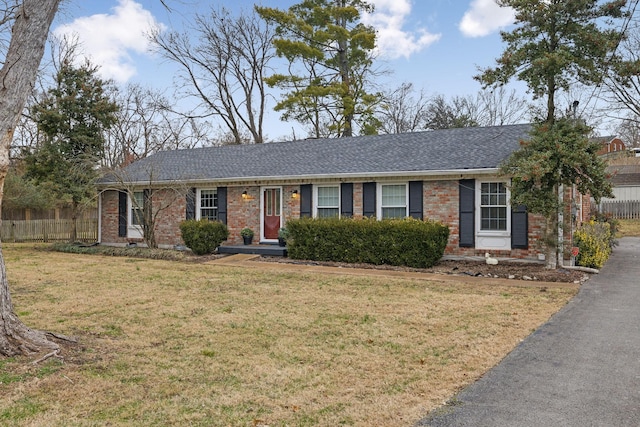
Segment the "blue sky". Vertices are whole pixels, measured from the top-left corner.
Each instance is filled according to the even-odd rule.
[[[477,67],[493,66],[504,46],[500,39],[499,30],[509,28],[513,21],[513,11],[496,6],[494,0],[371,0],[375,5],[375,13],[362,19],[378,30],[379,57],[384,61],[381,65],[393,72],[387,79],[389,87],[397,87],[402,82],[412,82],[416,89],[423,89],[427,94],[460,95],[473,95],[481,88],[472,78],[477,72]],[[158,0],[109,0],[89,1],[71,0],[62,9],[53,27],[56,34],[74,33],[79,37],[83,53],[99,66],[103,77],[113,79],[119,83],[135,82],[163,89],[170,85],[175,68],[150,53],[145,33],[153,26],[169,29],[177,29],[196,12],[205,13],[212,7],[242,8],[249,9],[255,4],[254,0],[236,0],[232,2],[184,0],[167,0],[176,9],[169,14]],[[264,5],[285,9],[298,2],[293,0],[263,1]],[[278,133],[278,124],[274,123],[266,132],[273,136]]]

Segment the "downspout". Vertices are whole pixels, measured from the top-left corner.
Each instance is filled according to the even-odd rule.
[[[102,228],[101,228],[102,208],[102,201],[103,191],[101,191],[98,196],[98,226],[97,241],[98,245],[101,241],[101,232]]]
[[[564,265],[564,185],[560,184],[558,187],[558,203],[559,207],[557,215],[558,238],[557,245],[557,268],[562,268]]]

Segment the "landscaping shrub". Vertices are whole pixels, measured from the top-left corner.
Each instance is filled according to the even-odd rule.
[[[212,253],[222,242],[228,238],[229,232],[227,226],[219,221],[199,220],[185,220],[180,223],[180,227],[182,238],[186,246],[190,248],[193,253],[197,255],[202,255]]]
[[[610,254],[612,245],[611,228],[610,224],[598,222],[592,220],[587,223],[585,223],[575,232],[574,237],[575,244],[579,248],[579,252],[576,258],[576,263],[581,266],[595,268],[600,268],[604,265]]]
[[[400,220],[350,219],[323,219],[302,218],[287,221],[287,228],[289,236],[287,241],[289,258],[297,259],[357,263],[383,264],[421,268],[431,267],[442,257],[448,240],[449,230],[446,226],[438,222],[424,221],[409,218]]]
[[[590,218],[598,223],[602,223],[610,228],[610,234],[609,238],[608,243],[611,248],[615,247],[618,243],[617,239],[616,239],[618,231],[619,231],[620,221],[609,214],[605,214],[597,212]]]

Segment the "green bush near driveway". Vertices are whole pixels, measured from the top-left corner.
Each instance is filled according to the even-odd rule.
[[[579,250],[579,252],[576,258],[576,263],[581,266],[600,269],[605,263],[611,253],[612,245],[612,240],[611,227],[608,223],[598,222],[592,220],[583,224],[574,234],[574,241]]]
[[[322,219],[302,218],[287,221],[287,228],[289,236],[287,241],[289,257],[293,259],[355,263],[381,264],[419,268],[429,268],[436,264],[442,257],[448,241],[449,233],[448,227],[439,222],[418,220],[410,218],[394,220],[358,219]]]

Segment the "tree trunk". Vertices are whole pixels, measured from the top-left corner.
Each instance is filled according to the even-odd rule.
[[[32,90],[44,51],[49,29],[61,0],[24,0],[21,6],[17,9],[9,46],[3,66],[0,70],[0,207],[2,199],[4,184],[9,165],[9,154],[14,130],[26,101]],[[58,348],[57,344],[48,340],[44,332],[31,330],[20,321],[14,311],[9,291],[4,258],[0,247],[0,354],[7,356],[33,353],[45,350],[54,350]]]

